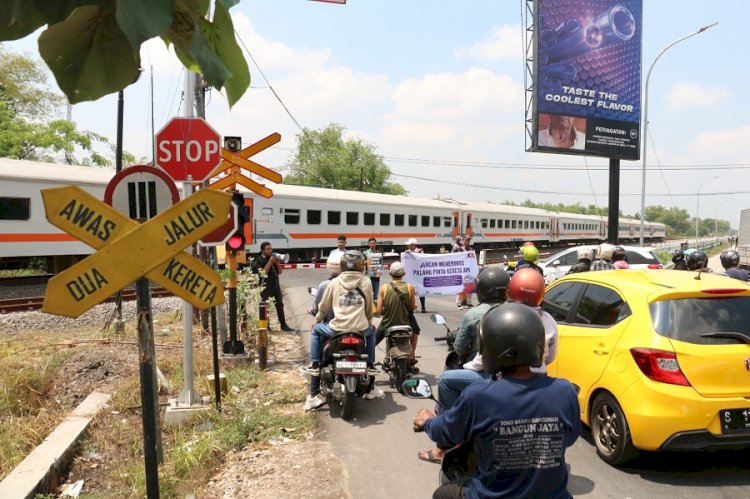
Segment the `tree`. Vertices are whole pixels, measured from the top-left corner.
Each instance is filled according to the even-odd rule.
[[[403,195],[408,193],[401,185],[390,180],[391,172],[373,146],[359,139],[344,140],[342,136],[346,128],[337,124],[331,124],[321,131],[304,129],[303,133],[297,135],[298,143],[297,150],[290,164],[291,173],[285,176],[284,183],[290,184],[333,188],[338,189],[381,193],[397,195]]]
[[[239,100],[250,84],[249,70],[236,39],[229,9],[240,0],[12,0],[0,10],[0,42],[20,39],[47,25],[38,40],[40,54],[52,71],[60,88],[71,103],[94,100],[124,88],[136,79],[140,66],[140,47],[143,42],[158,36],[168,44],[173,44],[178,57],[185,67],[203,74],[208,83],[218,89],[225,87],[230,106]],[[205,18],[209,11],[214,12],[212,21]]]
[[[61,118],[61,110],[65,100],[61,95],[49,89],[47,85],[47,76],[38,63],[27,56],[7,51],[0,48],[0,156],[14,159],[87,164],[102,166],[112,163],[106,157],[94,149],[97,144],[113,149],[106,137],[91,132],[78,130],[75,124]],[[87,154],[81,158],[75,154],[81,150]],[[126,162],[134,159],[131,154],[127,156]]]
[[[648,221],[661,223],[665,224],[667,228],[666,233],[667,237],[685,236],[690,235],[691,231],[690,217],[687,210],[681,208],[673,207],[667,209],[661,205],[645,207],[644,214],[644,219]],[[641,218],[638,213],[635,218]]]

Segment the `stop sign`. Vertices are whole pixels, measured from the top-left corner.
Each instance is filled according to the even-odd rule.
[[[196,181],[203,181],[221,161],[220,152],[220,142],[221,136],[201,118],[174,118],[156,134],[156,164],[169,174],[172,179],[179,181],[191,180]]]

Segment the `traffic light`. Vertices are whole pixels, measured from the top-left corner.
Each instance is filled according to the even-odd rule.
[[[224,136],[224,148],[232,152],[237,152],[241,150],[242,146],[242,138],[235,136]]]
[[[250,217],[249,208],[244,203],[244,196],[240,193],[236,192],[232,194],[232,210],[236,207],[237,217],[237,229],[229,238],[226,243],[226,250],[230,252],[236,253],[244,251],[246,242],[244,233],[245,229],[244,225],[250,221]]]

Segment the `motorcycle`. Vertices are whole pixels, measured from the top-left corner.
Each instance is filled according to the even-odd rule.
[[[446,450],[441,465],[441,470],[439,476],[439,485],[443,485],[461,478],[466,477],[473,476],[477,469],[477,454],[472,443],[469,442],[457,445],[450,449]],[[407,380],[403,383],[403,393],[407,398],[418,399],[431,399],[444,411],[445,407],[433,396],[431,387],[429,383],[426,379],[419,377],[414,377]],[[414,432],[419,432],[424,431],[420,428],[414,427]]]
[[[354,401],[358,396],[362,396],[368,392],[374,382],[374,377],[367,374],[367,363],[366,338],[358,332],[341,332],[327,339],[324,347],[319,371],[320,381],[320,390],[329,405],[337,401],[341,407],[341,415],[343,419],[351,419],[353,413]],[[309,287],[308,291],[311,296],[316,296],[317,288]]]
[[[382,366],[383,370],[389,374],[390,388],[396,388],[403,393],[402,383],[413,373],[418,373],[418,368],[410,365],[412,357],[411,337],[413,333],[411,327],[407,325],[391,326],[385,331],[384,336],[386,343],[386,355],[383,361]]]
[[[444,326],[446,330],[446,336],[435,337],[435,341],[446,341],[448,349],[448,353],[445,361],[444,370],[462,369],[465,362],[454,350],[454,344],[457,332],[456,330],[452,330],[448,327],[446,318],[440,314],[431,314],[430,319],[433,323]]]

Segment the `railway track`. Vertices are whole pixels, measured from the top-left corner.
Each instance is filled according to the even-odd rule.
[[[36,297],[17,298],[7,299],[0,299],[0,314],[5,314],[14,312],[31,311],[41,310],[44,299],[43,295]],[[151,288],[151,298],[171,296],[173,294],[163,288]],[[136,293],[135,289],[127,289],[122,291],[122,299],[125,301],[132,301],[136,299]],[[113,302],[116,297],[112,296],[105,301],[107,302]]]

